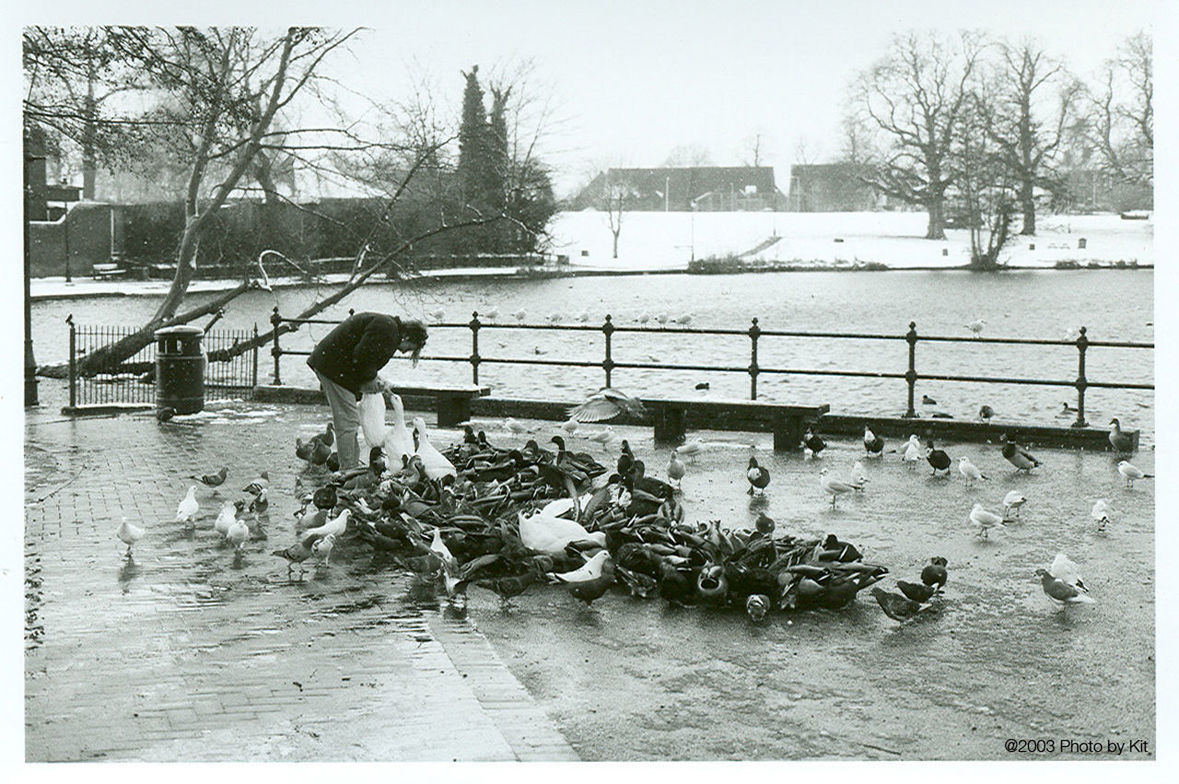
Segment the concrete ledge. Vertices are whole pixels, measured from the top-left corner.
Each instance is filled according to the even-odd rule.
[[[996,443],[1004,433],[1023,444],[1033,446],[1111,450],[1106,429],[1078,428],[1003,422],[977,422],[947,419],[857,416],[824,414],[817,421],[817,431],[822,435],[862,437],[864,425],[870,425],[879,435],[904,438],[913,432],[923,438],[961,442]],[[581,401],[560,401],[490,397],[478,397],[471,401],[472,416],[486,417],[516,417],[539,420],[567,421],[569,408]],[[259,386],[254,389],[255,400],[276,403],[326,403],[321,390],[284,386]],[[697,412],[688,412],[687,425],[691,429],[769,432],[764,421],[745,420],[736,417],[710,418]],[[621,417],[608,423],[614,425],[651,426],[653,422],[649,411],[647,415]],[[434,400],[427,397],[415,398],[405,397],[405,406],[419,410],[431,410]],[[1123,430],[1133,439],[1134,451],[1138,450],[1139,430]]]

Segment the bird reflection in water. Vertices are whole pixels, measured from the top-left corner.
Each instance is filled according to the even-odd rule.
[[[129,593],[130,589],[131,583],[141,572],[141,567],[130,554],[128,554],[118,572],[117,578],[124,594]]]

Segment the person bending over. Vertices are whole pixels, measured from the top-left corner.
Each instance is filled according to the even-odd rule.
[[[410,353],[415,367],[427,339],[427,329],[422,322],[379,313],[363,312],[350,316],[319,341],[306,362],[317,375],[331,409],[336,436],[341,470],[356,468],[359,464],[358,432],[359,428],[359,400],[363,393],[380,393],[389,389],[390,383],[378,374],[397,351]]]

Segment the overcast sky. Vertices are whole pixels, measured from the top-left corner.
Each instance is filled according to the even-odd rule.
[[[893,34],[911,29],[986,29],[1005,36],[1034,36],[1081,75],[1092,73],[1126,35],[1148,28],[1164,4],[1139,0],[942,0],[604,0],[596,3],[549,0],[437,0],[237,2],[206,0],[200,4],[89,3],[64,0],[37,10],[37,23],[168,23],[285,25],[294,23],[368,27],[348,53],[333,57],[327,69],[346,86],[379,101],[404,97],[411,82],[432,81],[439,95],[439,108],[458,116],[463,83],[460,72],[479,63],[481,75],[506,64],[532,63],[531,93],[553,102],[542,156],[556,168],[558,192],[563,196],[605,165],[659,166],[677,146],[706,149],[715,165],[740,165],[752,159],[752,138],[762,135],[762,162],[771,165],[784,191],[801,144],[810,161],[827,161],[841,151],[840,120],[847,86],[854,75],[883,55]]]
[[[478,63],[483,74],[498,63],[532,60],[537,93],[553,97],[555,110],[545,156],[560,169],[559,186],[566,191],[602,165],[658,166],[676,146],[705,147],[716,165],[739,165],[751,158],[751,138],[762,134],[764,160],[774,166],[782,188],[801,141],[811,158],[821,161],[839,153],[841,112],[846,88],[853,75],[883,55],[893,33],[913,28],[947,30],[980,28],[1011,36],[1032,35],[1083,76],[1100,65],[1123,38],[1150,25],[1158,3],[1085,0],[890,1],[868,0],[687,2],[683,0],[561,3],[526,0],[475,3],[450,1],[428,4],[396,3],[364,20],[373,27],[356,46],[347,64],[337,63],[357,89],[378,96],[394,96],[411,74],[429,74],[457,112],[462,86],[460,71]]]

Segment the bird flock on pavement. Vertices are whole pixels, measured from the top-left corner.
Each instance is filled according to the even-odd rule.
[[[535,584],[559,585],[587,607],[614,588],[638,598],[659,597],[674,605],[741,608],[756,622],[778,610],[839,609],[868,587],[886,616],[905,623],[936,607],[948,580],[948,559],[933,555],[914,580],[896,580],[895,592],[878,586],[890,570],[865,561],[859,549],[830,532],[815,540],[786,533],[763,511],[750,524],[727,528],[718,520],[686,523],[682,486],[691,479],[695,459],[709,448],[697,437],[670,450],[664,480],[649,473],[624,438],[611,459],[568,448],[565,439],[578,435],[609,450],[617,438],[609,427],[587,432],[581,426],[643,411],[641,403],[617,390],[603,389],[572,410],[543,448],[531,435],[535,426],[507,417],[496,429],[525,443],[495,446],[471,423],[464,424],[462,441],[442,450],[433,444],[423,417],[407,425],[401,399],[391,394],[392,423],[378,397],[364,432],[370,450],[368,464],[340,472],[332,424],[308,439],[296,438],[294,453],[304,466],[295,480],[296,512],[290,544],[270,552],[302,579],[308,560],[327,566],[336,547],[366,548],[461,604],[470,584],[497,593],[505,605]],[[242,487],[242,498],[220,498],[229,470],[196,475],[176,507],[175,523],[193,532],[203,518],[199,487],[219,502],[211,531],[240,558],[252,540],[267,539],[270,478],[264,470]],[[953,460],[931,440],[910,435],[900,448],[891,449],[869,423],[863,431],[863,454],[846,474],[822,465],[817,483],[835,511],[840,500],[864,493],[869,481],[864,464],[896,453],[905,471],[914,472],[925,462],[933,478],[952,479]],[[1062,553],[1034,572],[1047,599],[1060,606],[1094,602],[1076,564]],[[989,507],[980,499],[965,513],[969,527],[982,540],[1021,518],[1029,497],[1013,489]],[[1006,433],[1000,438],[998,454],[1019,474],[1050,469]],[[770,469],[750,455],[743,475],[752,511],[773,484]],[[956,469],[967,488],[985,491],[991,475],[960,453]],[[116,532],[129,559],[148,528],[123,518]],[[820,460],[827,445],[811,426],[800,443],[805,461]],[[1112,498],[1098,498],[1089,512],[1099,532],[1105,532],[1114,510]],[[1128,491],[1150,475],[1121,458],[1116,468]],[[1134,445],[1114,418],[1108,439],[1121,457]]]

